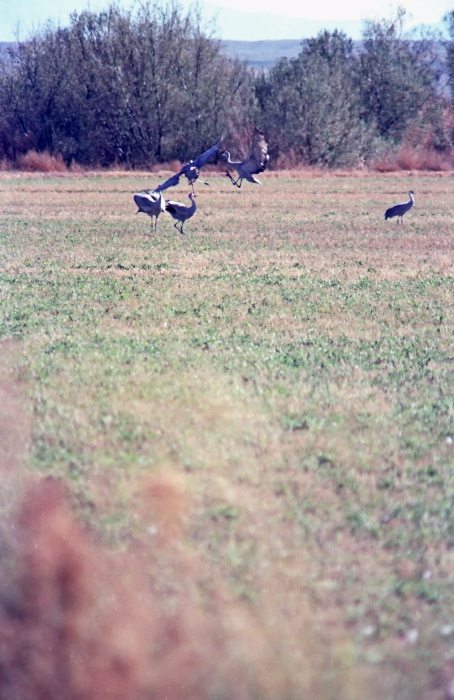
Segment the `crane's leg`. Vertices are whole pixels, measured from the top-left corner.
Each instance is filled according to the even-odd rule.
[[[182,231],[183,226],[183,222],[179,222],[177,221],[174,225],[175,228],[182,234],[184,234],[183,229]],[[178,227],[178,223],[181,223],[181,228]]]
[[[239,178],[238,177],[236,181],[227,170],[226,172],[225,172],[225,173],[227,177],[231,180],[232,184],[238,187],[241,187],[241,183],[239,186],[238,183]],[[242,181],[242,178],[241,179]]]
[[[241,188],[241,183],[242,185],[243,178],[238,177],[237,180],[234,180],[234,179],[228,171],[226,171],[226,176],[229,177],[233,185],[239,187],[237,188]],[[239,181],[239,185],[238,183]]]

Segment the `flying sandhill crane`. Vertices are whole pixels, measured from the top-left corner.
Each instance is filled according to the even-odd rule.
[[[145,190],[147,191],[142,191],[134,195],[134,200],[138,208],[138,213],[144,213],[150,216],[151,222],[151,229],[156,231],[157,227],[157,221],[161,213],[165,211],[165,201],[162,194],[151,190]],[[154,228],[153,225],[153,216],[154,220]]]
[[[400,220],[403,225],[403,217],[406,212],[413,206],[414,202],[414,194],[413,190],[408,192],[410,198],[408,202],[401,203],[387,209],[384,216],[385,220],[397,216],[397,225]]]
[[[256,184],[262,183],[253,176],[256,174],[264,171],[267,166],[269,160],[268,147],[265,137],[262,131],[255,126],[252,145],[249,153],[246,159],[242,161],[231,161],[229,152],[225,150],[219,152],[219,157],[222,158],[237,171],[238,175],[236,181],[227,170],[225,175],[230,178],[232,184],[240,188],[243,179]]]
[[[194,159],[190,161],[181,168],[181,170],[156,188],[155,193],[177,185],[181,176],[185,175],[194,193],[194,183],[198,180],[200,169],[206,164],[209,159],[217,154],[222,141],[222,138],[219,142]],[[210,183],[204,182],[203,184],[207,185]]]
[[[165,204],[165,208],[177,222],[173,226],[182,234],[184,234],[183,227],[185,221],[193,216],[196,210],[196,204],[195,200],[196,194],[191,192],[188,196],[192,201],[190,206],[186,206],[178,202],[166,200]],[[177,226],[180,221],[180,227]]]

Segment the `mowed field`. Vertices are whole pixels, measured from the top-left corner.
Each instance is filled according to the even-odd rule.
[[[177,480],[187,502],[181,544],[203,563],[205,585],[220,586],[265,626],[293,676],[295,698],[443,699],[454,676],[454,175],[263,173],[261,187],[245,183],[240,191],[217,173],[203,172],[211,186],[197,185],[197,211],[180,236],[167,212],[159,218],[157,234],[150,235],[150,218],[135,214],[133,192],[158,185],[169,173],[156,175],[118,173],[55,177],[2,175],[0,182],[0,265],[2,382],[10,389],[16,432],[5,474],[1,508],[9,513],[17,474],[60,479],[68,485],[75,514],[107,546],[123,550],[140,535],[144,515],[138,504],[146,478],[164,473]],[[417,202],[401,225],[383,219],[384,209],[407,198],[407,190],[414,189]],[[188,204],[189,188],[183,181],[166,196]],[[158,525],[151,506],[146,516],[150,548]]]

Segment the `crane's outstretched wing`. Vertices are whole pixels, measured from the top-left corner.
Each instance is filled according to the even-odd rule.
[[[242,165],[243,169],[252,175],[258,173],[262,172],[266,169],[269,160],[268,149],[268,145],[266,141],[264,133],[255,126],[252,145],[249,153]]]
[[[180,174],[186,173],[190,169],[201,169],[207,162],[210,158],[215,156],[218,151],[220,147],[222,142],[222,137],[221,140],[196,158],[192,160],[181,169]]]
[[[178,183],[181,175],[183,171],[183,168],[182,170],[171,177],[163,183],[158,186],[154,191],[159,192],[164,190],[170,187],[176,186]]]
[[[222,138],[219,142],[194,159],[190,161],[181,168],[181,170],[156,188],[154,192],[159,192],[171,187],[177,186],[181,175],[185,174],[189,181],[193,181],[197,180],[199,171],[207,162],[210,158],[215,156],[222,142]]]
[[[222,141],[222,138],[219,142],[193,160],[192,160],[182,168],[181,173],[185,175],[191,185],[198,179],[201,168],[206,164],[209,159],[217,154]]]

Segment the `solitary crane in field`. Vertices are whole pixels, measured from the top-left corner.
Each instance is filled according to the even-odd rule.
[[[188,196],[192,200],[190,206],[186,206],[178,202],[166,200],[165,204],[165,208],[176,221],[174,227],[182,234],[184,234],[183,227],[185,221],[193,216],[196,210],[195,193],[191,192]],[[178,223],[180,223],[180,227],[178,227]]]
[[[161,213],[165,211],[165,201],[163,196],[160,192],[158,193],[151,190],[145,190],[147,191],[142,191],[134,195],[134,200],[138,208],[138,213],[144,213],[150,216],[151,222],[151,230],[156,232],[157,228],[157,221]],[[152,221],[154,216],[154,222]]]
[[[413,190],[408,192],[410,198],[408,202],[401,203],[387,209],[384,216],[385,220],[389,218],[397,217],[397,225],[400,220],[403,225],[403,217],[406,212],[413,206],[414,202],[414,194]]]
[[[177,185],[181,176],[185,175],[194,193],[194,183],[198,181],[200,170],[207,162],[209,159],[217,154],[222,141],[222,138],[220,141],[200,155],[183,166],[180,171],[158,186],[154,191],[159,192]],[[206,185],[209,185],[209,183],[201,181]]]
[[[223,150],[219,152],[219,157],[222,158],[237,171],[238,175],[236,181],[227,170],[225,175],[230,178],[232,184],[240,188],[243,180],[244,179],[252,183],[261,185],[260,181],[253,176],[256,174],[262,172],[266,169],[269,160],[268,147],[265,137],[262,131],[255,127],[251,149],[246,159],[242,161],[231,161],[229,151]]]

